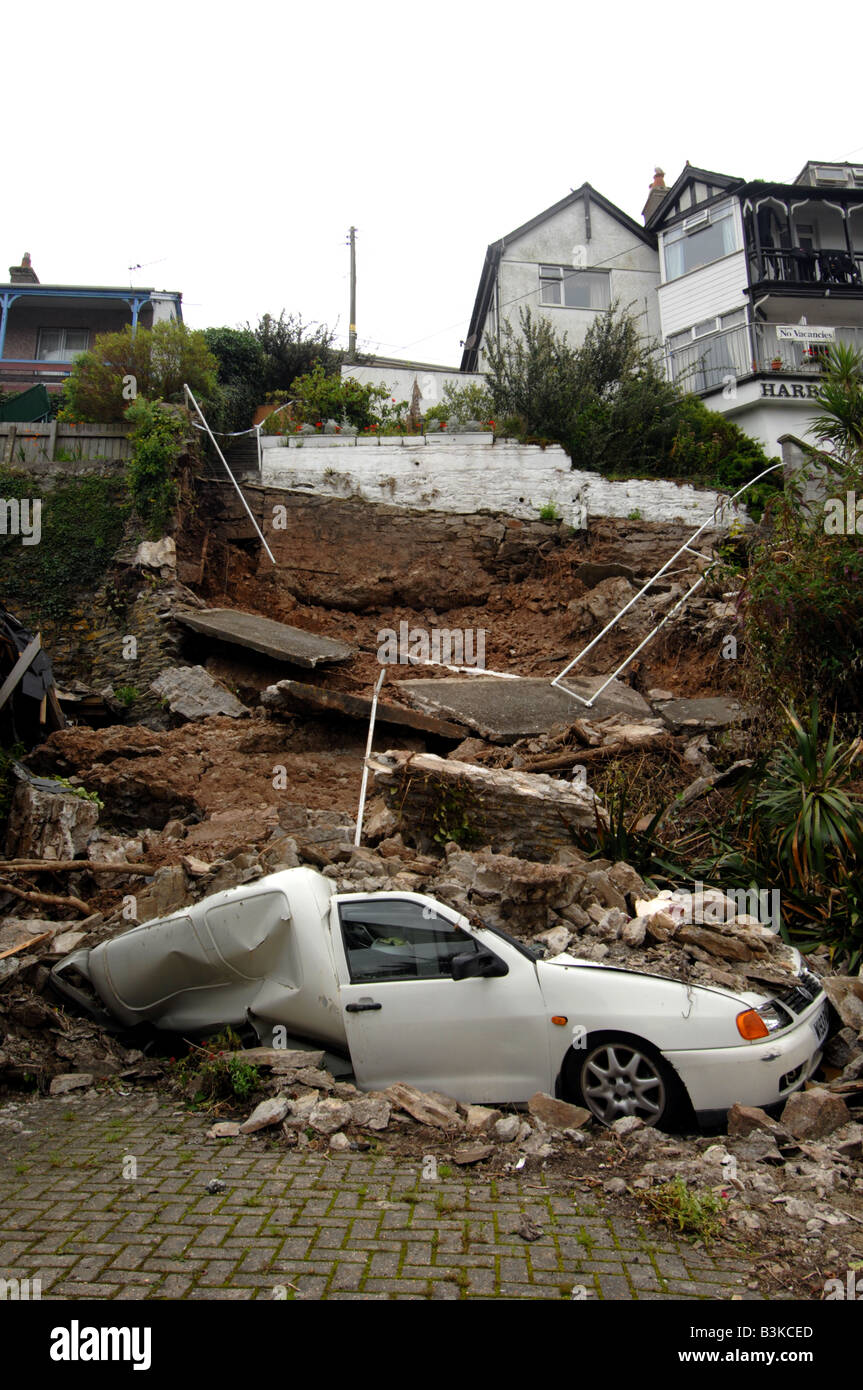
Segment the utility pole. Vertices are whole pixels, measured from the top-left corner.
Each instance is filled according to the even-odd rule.
[[[356,357],[356,248],[355,241],[357,228],[351,226],[349,230],[350,258],[350,311],[348,357],[348,362],[354,362]]]

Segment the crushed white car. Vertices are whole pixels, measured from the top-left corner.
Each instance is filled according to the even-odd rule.
[[[428,896],[411,892],[338,893],[332,881],[311,868],[294,868],[204,899],[187,909],[130,930],[91,949],[75,951],[53,968],[56,987],[92,1009],[92,989],[111,1018],[128,1028],[144,1022],[185,1036],[251,1024],[262,1044],[322,1047],[349,1059],[357,1085],[368,1091],[402,1081],[471,1102],[523,1102],[539,1090],[585,1105],[604,1124],[629,1114],[664,1127],[680,1119],[715,1120],[735,1102],[766,1107],[780,1104],[816,1070],[828,1028],[828,1007],[819,980],[801,967],[789,989],[772,998],[599,965],[564,953],[547,961],[499,929],[472,925],[454,909]]]

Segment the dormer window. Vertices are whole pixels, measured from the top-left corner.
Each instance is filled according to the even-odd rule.
[[[727,202],[713,208],[705,208],[689,217],[664,234],[663,241],[665,280],[672,280],[730,254],[738,249],[733,208],[731,203]]]

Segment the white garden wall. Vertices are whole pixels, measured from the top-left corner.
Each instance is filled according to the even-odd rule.
[[[717,493],[662,480],[608,481],[594,473],[571,470],[566,453],[559,446],[540,447],[493,439],[487,433],[420,438],[336,439],[331,436],[262,438],[262,481],[266,486],[311,491],[324,496],[353,497],[411,508],[466,513],[488,510],[524,519],[536,519],[542,506],[553,502],[561,519],[576,527],[584,525],[587,517],[630,517],[636,511],[642,520],[691,522],[694,527],[713,517],[720,500]],[[729,525],[734,516],[727,509],[716,523]]]

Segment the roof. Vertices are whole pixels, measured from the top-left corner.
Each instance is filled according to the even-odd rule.
[[[0,291],[12,290],[18,293],[34,294],[38,295],[63,294],[74,296],[100,295],[107,294],[114,296],[132,297],[157,294],[181,298],[181,291],[172,291],[156,290],[152,287],[57,285],[28,282],[10,282],[0,283]]]
[[[476,370],[480,343],[479,337],[487,315],[495,280],[496,271],[504,252],[509,245],[570,206],[587,197],[594,203],[652,249],[656,249],[657,243],[655,235],[598,192],[588,181],[556,203],[489,246],[486,253],[466,339],[461,365],[461,372]]]
[[[668,190],[665,196],[648,219],[647,227],[652,230],[662,222],[687,183],[696,181],[712,184],[724,190],[731,190],[744,182],[740,176],[732,176],[686,164],[675,182]]]

